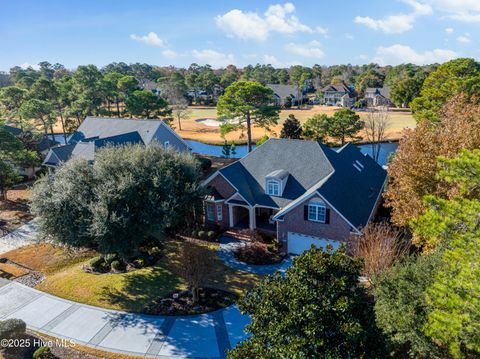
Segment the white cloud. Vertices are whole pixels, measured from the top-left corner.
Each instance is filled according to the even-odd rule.
[[[435,10],[446,13],[446,17],[460,21],[467,22],[480,22],[480,1],[476,0],[426,0],[426,2],[435,8]]]
[[[408,46],[399,44],[397,44],[387,47],[382,47],[377,48],[375,58],[374,56],[373,61],[381,65],[396,65],[404,63],[412,63],[420,65],[435,63],[440,63],[451,60],[459,56],[457,53],[451,50],[445,49],[436,49],[419,53]]]
[[[305,57],[322,58],[326,55],[320,47],[320,43],[317,41],[312,41],[304,44],[294,43],[289,43],[285,46],[285,50],[290,53],[296,55]]]
[[[255,12],[245,12],[238,9],[234,9],[224,14],[215,17],[215,21],[218,27],[224,31],[230,37],[236,37],[242,39],[252,39],[260,41],[266,40],[271,32],[290,34],[299,32],[310,33],[317,32],[325,36],[328,30],[322,27],[318,26],[314,29],[302,23],[295,14],[295,6],[291,3],[285,3],[284,5],[278,4],[270,5],[265,13],[262,16]]]
[[[36,64],[31,64],[27,62],[23,63],[19,66],[23,69],[26,69],[31,68],[38,71],[40,68],[40,66]]]
[[[353,40],[354,38],[354,36],[350,33],[345,33],[345,38],[350,39],[348,40]]]
[[[236,62],[235,61],[233,54],[225,54],[214,50],[208,49],[202,50],[193,50],[192,53],[193,57],[203,64],[209,64],[214,68],[218,68],[225,67]]]
[[[464,33],[466,34],[457,37],[456,40],[461,43],[469,43],[471,42],[470,35],[469,33]]]
[[[166,45],[165,41],[160,38],[155,32],[149,32],[147,35],[141,36],[135,34],[131,34],[130,37],[132,40],[144,43],[148,45],[161,47],[165,47]]]
[[[412,7],[412,12],[407,14],[390,15],[382,19],[374,19],[368,16],[355,16],[354,22],[358,24],[364,25],[374,30],[380,30],[388,34],[393,34],[402,33],[413,28],[416,18],[423,15],[430,15],[433,11],[430,5],[411,0],[404,0],[402,1]]]
[[[327,35],[328,33],[328,29],[320,26],[317,26],[315,29],[316,32],[323,35]]]
[[[374,30],[380,30],[387,34],[402,33],[409,30],[413,28],[413,26],[415,19],[412,15],[399,14],[401,15],[395,15],[389,16],[383,19],[376,20],[370,17],[363,17],[359,16],[355,17],[355,23],[359,24],[364,25]]]
[[[173,58],[177,57],[178,54],[173,50],[169,49],[167,49],[162,51],[162,55],[167,58]]]
[[[449,27],[445,29],[445,32],[450,35],[451,34],[454,32],[454,29],[450,27]]]

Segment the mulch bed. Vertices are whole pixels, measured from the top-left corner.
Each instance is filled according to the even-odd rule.
[[[149,305],[146,309],[146,314],[159,315],[168,315],[172,316],[181,315],[188,315],[205,313],[221,309],[234,304],[238,297],[238,296],[232,293],[218,289],[205,287],[199,290],[199,299],[197,303],[193,302],[192,296],[190,291],[175,291],[164,297],[160,298]]]
[[[277,264],[283,261],[285,255],[277,250],[270,250],[268,245],[262,242],[256,241],[255,242],[249,243],[236,249],[234,255],[236,259],[244,263],[254,265],[266,265]]]

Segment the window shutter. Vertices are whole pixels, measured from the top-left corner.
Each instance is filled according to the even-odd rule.
[[[304,220],[307,221],[308,219],[308,205],[305,205],[304,208]]]
[[[330,220],[330,209],[328,208],[326,208],[325,213],[325,224],[329,224]]]

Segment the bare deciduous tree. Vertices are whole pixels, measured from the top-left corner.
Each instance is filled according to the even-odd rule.
[[[195,240],[188,240],[181,248],[179,261],[181,264],[178,269],[179,273],[185,280],[188,284],[191,290],[194,303],[198,302],[198,291],[200,287],[206,283],[213,271],[213,260],[212,253],[206,245],[202,244]]]
[[[370,109],[366,117],[365,122],[365,126],[364,128],[367,140],[371,144],[372,156],[375,161],[378,161],[381,146],[380,145],[385,139],[385,134],[387,126],[388,125],[390,116],[387,108],[382,107],[377,109]]]
[[[352,235],[350,239],[351,249],[352,255],[356,257],[360,257],[364,258],[364,274],[369,277],[374,276],[393,265],[398,260],[407,252],[410,246],[410,242],[404,238],[401,232],[385,222],[379,223],[369,223],[362,231],[362,235]]]
[[[162,94],[166,99],[172,111],[173,116],[176,118],[178,125],[178,130],[182,130],[181,125],[181,120],[188,118],[189,111],[188,108],[188,100],[186,99],[181,87],[177,86],[176,84],[171,82],[167,82],[162,88]]]

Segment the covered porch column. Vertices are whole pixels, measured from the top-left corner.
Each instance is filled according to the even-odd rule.
[[[254,206],[247,209],[249,209],[249,226],[250,230],[254,230],[256,227],[256,215]]]

